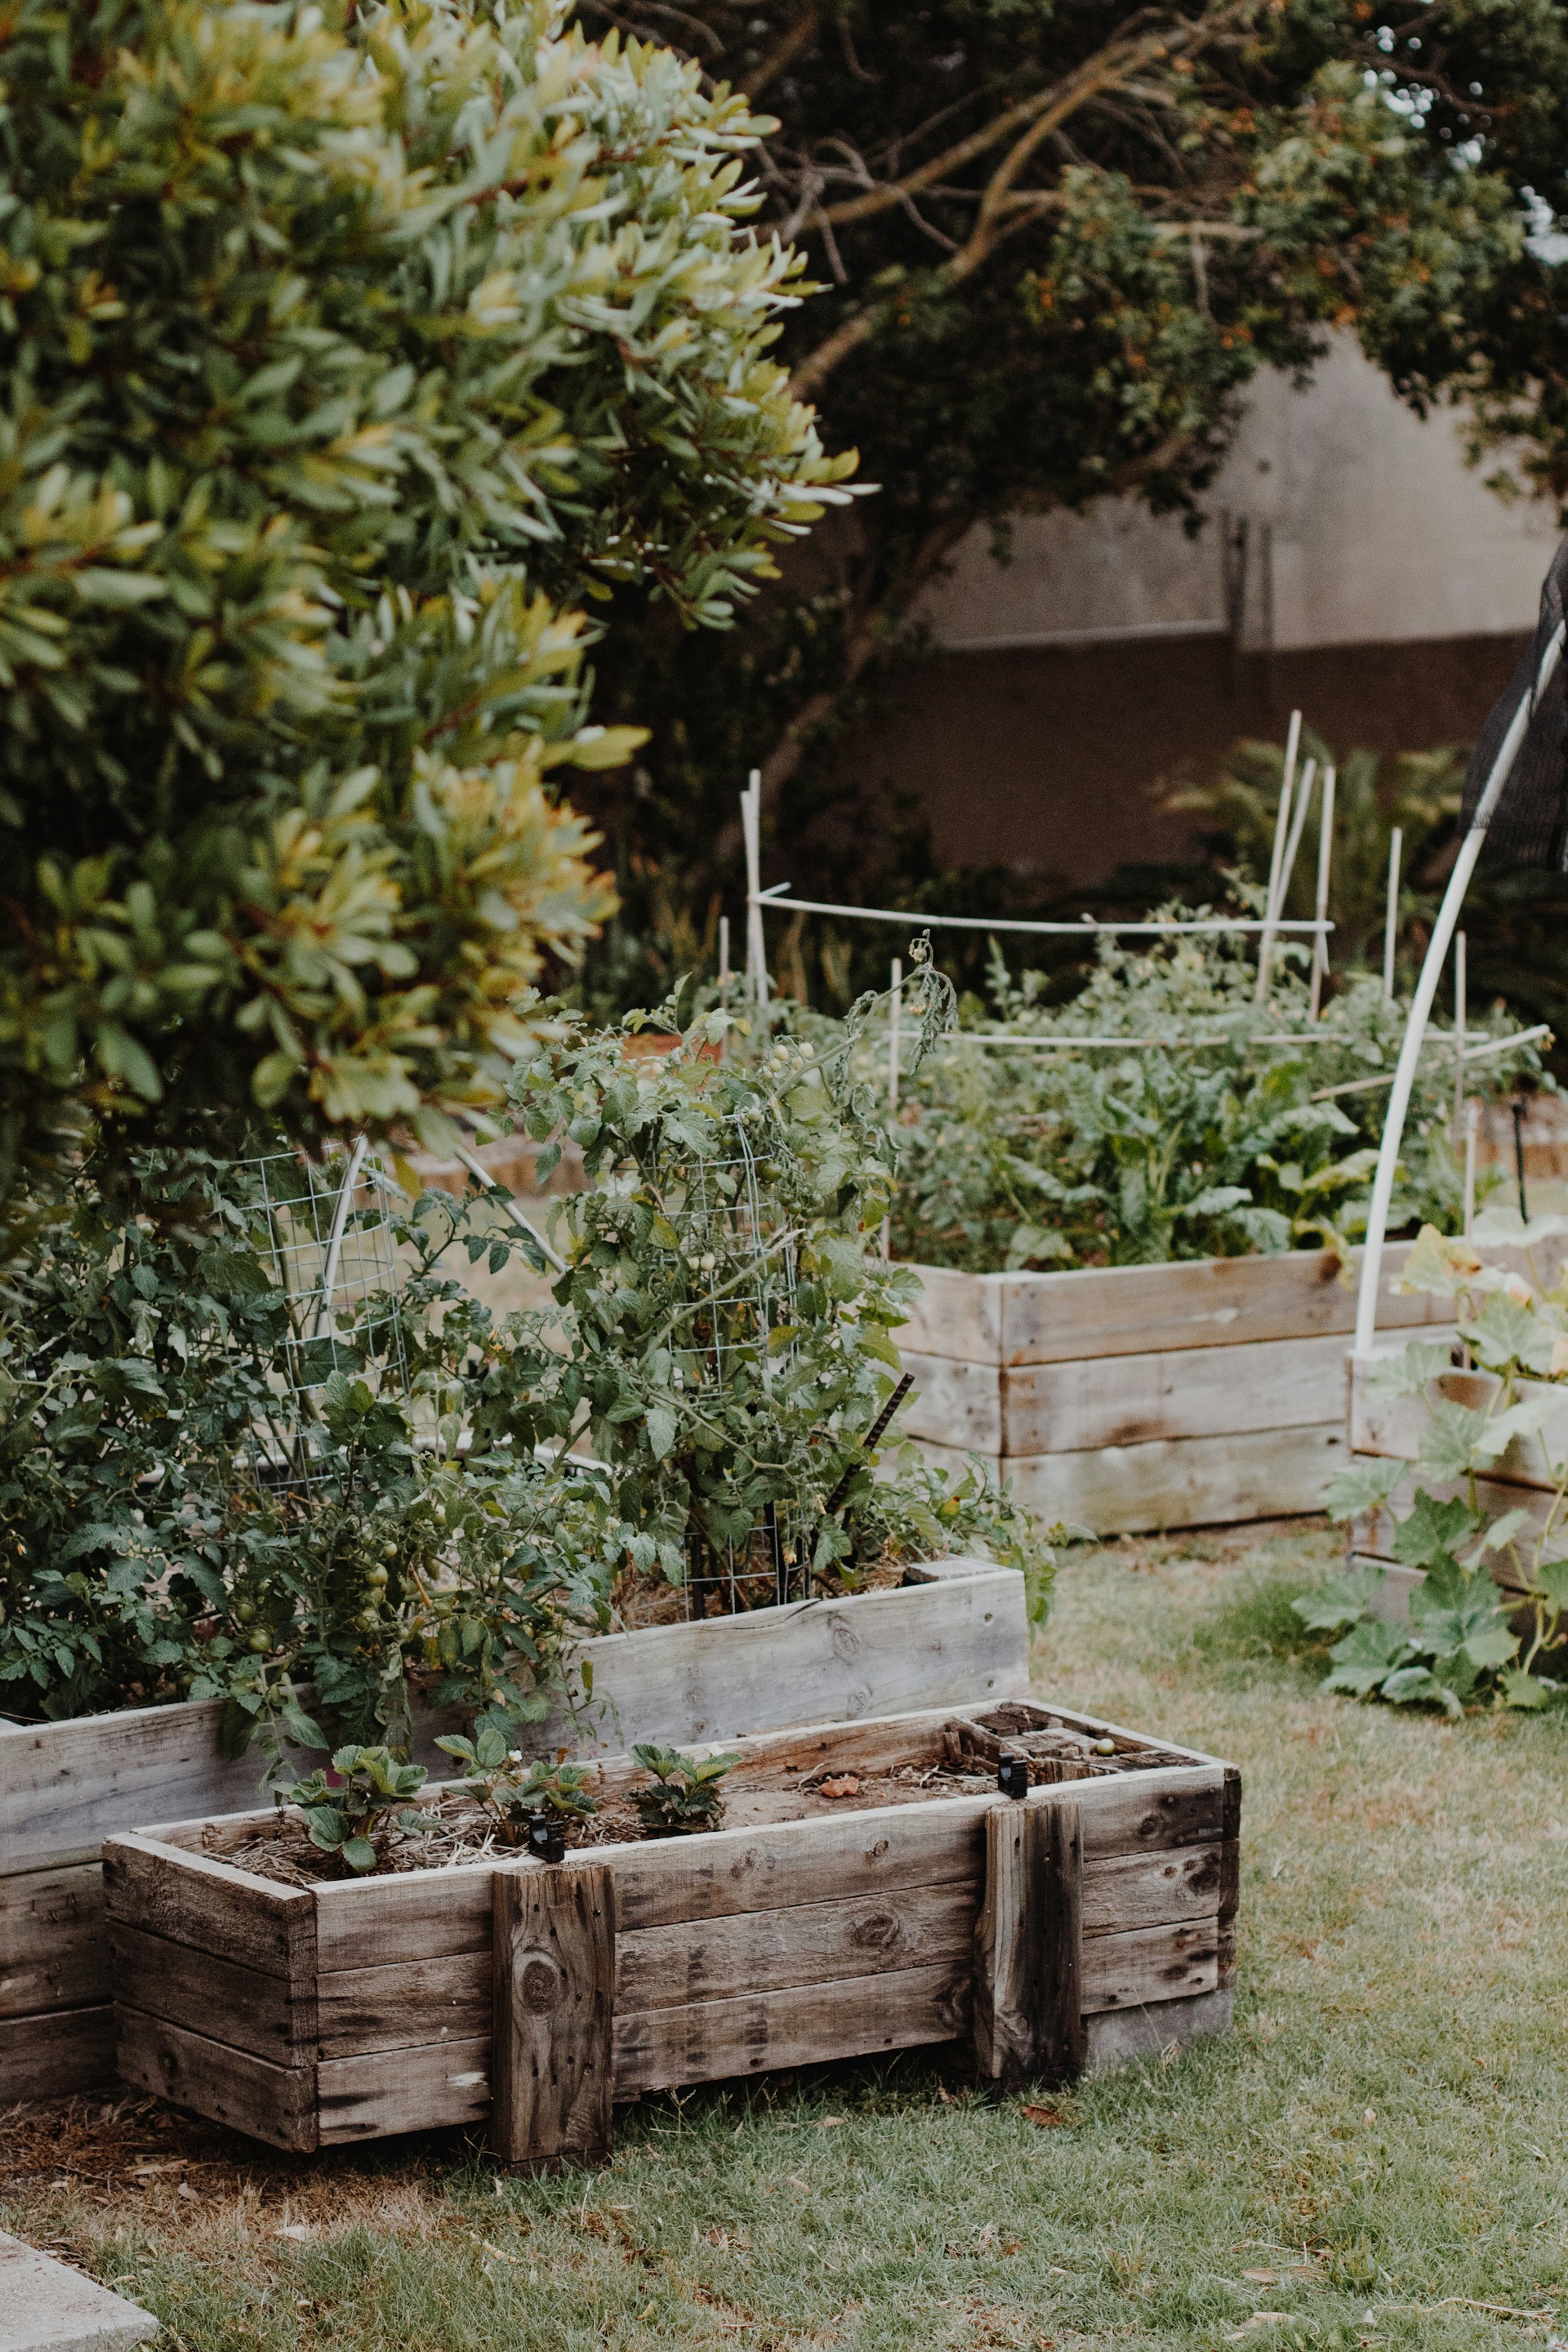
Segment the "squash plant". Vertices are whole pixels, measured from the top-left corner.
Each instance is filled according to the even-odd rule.
[[[1410,1593],[1408,1626],[1386,1622],[1377,1614],[1386,1573],[1373,1565],[1357,1569],[1295,1601],[1295,1612],[1311,1630],[1339,1633],[1324,1688],[1391,1701],[1437,1705],[1455,1717],[1469,1705],[1536,1709],[1568,1696],[1568,1685],[1542,1670],[1568,1640],[1568,1454],[1552,1454],[1551,1431],[1563,1428],[1563,1401],[1552,1385],[1568,1380],[1568,1264],[1554,1285],[1535,1288],[1507,1269],[1488,1265],[1470,1243],[1443,1237],[1428,1225],[1407,1259],[1400,1287],[1451,1300],[1461,1342],[1490,1382],[1482,1404],[1445,1392],[1453,1367],[1448,1346],[1418,1340],[1378,1362],[1368,1376],[1373,1401],[1419,1400],[1426,1416],[1415,1464],[1394,1457],[1356,1462],[1331,1482],[1329,1515],[1342,1521],[1388,1504],[1419,1475],[1458,1492],[1437,1496],[1419,1482],[1391,1544],[1394,1561],[1425,1573]],[[1517,1507],[1491,1516],[1479,1483],[1516,1444],[1537,1449],[1548,1490],[1540,1515]],[[1504,1598],[1488,1563],[1506,1561],[1510,1592]]]

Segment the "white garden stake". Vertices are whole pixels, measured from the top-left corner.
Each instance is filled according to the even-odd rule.
[[[900,1097],[901,1040],[901,1004],[902,959],[893,958],[890,966],[889,1069],[888,1076],[888,1100],[890,1110],[896,1110]],[[885,1217],[882,1223],[881,1246],[884,1260],[890,1260],[890,1217]]]
[[[1393,1002],[1394,992],[1394,955],[1397,923],[1403,829],[1395,825],[1391,832],[1388,873],[1384,956],[1384,992],[1385,1001]]]
[[[1471,1097],[1466,1107],[1464,1171],[1463,1234],[1467,1241],[1470,1240],[1474,1225],[1478,1146],[1481,1105],[1479,1097]]]
[[[1315,1023],[1321,1016],[1322,986],[1328,975],[1327,920],[1332,848],[1332,835],[1337,770],[1331,762],[1325,769],[1321,791],[1319,852],[1315,904],[1316,934],[1314,938],[1310,997],[1310,1018]]]
[[[1465,1095],[1464,1074],[1467,1019],[1467,944],[1465,931],[1459,930],[1455,938],[1455,1010],[1454,1031],[1456,1060],[1454,1102],[1454,1113],[1457,1133],[1462,1121]]]
[[[1288,733],[1279,803],[1278,808],[1261,941],[1255,1001],[1262,1004],[1268,993],[1269,969],[1278,915],[1280,870],[1288,832],[1301,724],[1301,715],[1299,709],[1292,712]]]
[[[1534,710],[1556,670],[1563,647],[1564,624],[1559,623],[1546,642],[1532,691],[1522,694],[1505,732],[1449,877],[1426,951],[1406,1024],[1380,1148],[1362,1267],[1355,1339],[1356,1357],[1369,1357],[1375,1333],[1383,1249],[1401,1143],[1418,1059],[1437,983],[1489,825],[1523,745]]]
[[[752,770],[746,791],[740,796],[747,875],[747,938],[746,993],[748,1000],[762,1008],[768,1003],[769,988],[763,923],[760,866],[761,777],[759,770]]]

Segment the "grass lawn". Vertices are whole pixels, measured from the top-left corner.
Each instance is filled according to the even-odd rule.
[[[1338,1542],[1324,1532],[1118,1545],[1068,1570],[1037,1666],[1043,1690],[1240,1760],[1246,1780],[1238,2024],[1230,2039],[1114,2074],[1036,2108],[974,2096],[958,2063],[902,2059],[648,2100],[620,2116],[613,2168],[539,2182],[509,2179],[457,2134],[288,2160],[137,2099],[30,2109],[11,2119],[0,2222],[114,2281],[162,2315],[184,2352],[577,2352],[589,2347],[866,2352],[1146,2347],[1419,2346],[1426,2352],[1568,2339],[1568,1719],[1443,1721],[1318,1696],[1319,1663],[1293,1647],[1285,1599],[1334,1564]]]

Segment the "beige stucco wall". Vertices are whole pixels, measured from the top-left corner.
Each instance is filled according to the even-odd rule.
[[[1272,644],[1280,650],[1510,633],[1533,625],[1539,583],[1559,533],[1551,505],[1499,499],[1465,460],[1460,420],[1448,410],[1422,422],[1402,404],[1352,341],[1336,344],[1304,393],[1273,372],[1259,381],[1226,466],[1203,504],[1210,522],[1194,541],[1177,518],[1153,519],[1130,502],[1108,503],[1087,516],[1020,517],[1015,528],[1015,562],[1004,567],[991,560],[987,532],[973,533],[921,613],[940,641],[954,648],[1022,646],[1135,635],[1203,633],[1226,626],[1218,520],[1225,510],[1251,518],[1245,643],[1260,646],[1269,636],[1261,526],[1272,526]]]

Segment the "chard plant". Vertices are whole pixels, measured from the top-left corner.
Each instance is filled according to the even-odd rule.
[[[633,1791],[633,1801],[648,1835],[659,1837],[693,1833],[721,1827],[723,1814],[722,1780],[740,1760],[736,1753],[692,1759],[675,1749],[650,1744],[637,1744],[632,1750],[633,1759],[652,1775],[652,1786]]]
[[[394,1828],[414,1838],[434,1826],[434,1820],[411,1805],[427,1779],[425,1768],[397,1760],[384,1745],[348,1744],[334,1752],[330,1764],[279,1790],[280,1798],[301,1811],[312,1845],[335,1857],[355,1876],[369,1874],[385,1860],[385,1840]]]
[[[1476,1248],[1424,1227],[1399,1286],[1452,1301],[1459,1338],[1477,1371],[1456,1370],[1448,1345],[1418,1340],[1379,1360],[1367,1377],[1371,1404],[1399,1413],[1414,1408],[1421,1416],[1414,1460],[1392,1456],[1357,1461],[1331,1483],[1329,1514],[1341,1521],[1392,1507],[1408,1486],[1415,1489],[1391,1538],[1394,1561],[1423,1575],[1408,1595],[1408,1624],[1390,1622],[1387,1573],[1374,1563],[1356,1568],[1293,1603],[1309,1629],[1340,1633],[1324,1687],[1352,1696],[1441,1706],[1451,1717],[1477,1705],[1533,1709],[1563,1702],[1568,1685],[1542,1669],[1568,1640],[1568,1261],[1554,1282],[1531,1284],[1508,1268],[1487,1265]],[[1521,1449],[1535,1470],[1539,1506],[1491,1513],[1485,1483],[1510,1449]]]
[[[465,1767],[463,1784],[491,1815],[505,1843],[515,1847],[526,1844],[532,1818],[542,1812],[566,1822],[590,1820],[599,1808],[589,1788],[594,1768],[540,1759],[526,1760],[520,1750],[508,1748],[504,1735],[491,1724],[481,1725],[473,1740],[460,1736],[442,1737],[436,1744]]]

